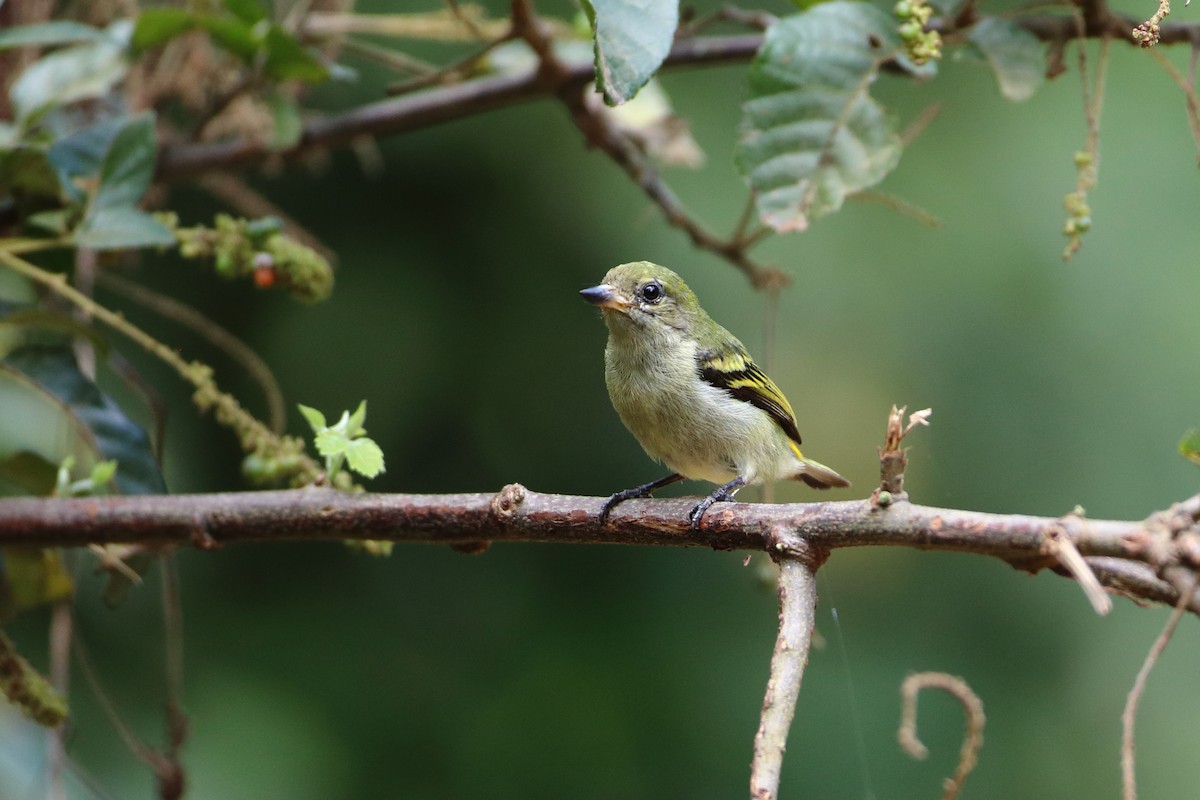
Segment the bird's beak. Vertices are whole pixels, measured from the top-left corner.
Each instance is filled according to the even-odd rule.
[[[611,284],[602,284],[581,291],[580,295],[588,302],[603,309],[610,309],[623,312],[630,308],[633,304],[616,291]]]

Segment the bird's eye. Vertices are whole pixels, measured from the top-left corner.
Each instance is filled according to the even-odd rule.
[[[643,286],[640,293],[643,301],[652,304],[657,304],[661,299],[663,295],[663,288],[660,282],[656,281],[651,281]]]

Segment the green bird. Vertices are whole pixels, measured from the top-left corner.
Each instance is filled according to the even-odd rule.
[[[580,291],[582,298],[600,308],[609,333],[605,354],[605,377],[610,398],[623,423],[651,457],[673,471],[664,478],[610,496],[599,517],[603,525],[612,509],[625,500],[650,496],[654,490],[684,479],[703,480],[720,486],[693,508],[688,517],[694,529],[714,502],[731,501],[738,490],[749,484],[784,479],[798,480],[818,489],[850,486],[850,482],[834,470],[804,456],[793,409],[779,388],[752,360],[743,344],[702,309],[695,295],[676,272],[647,260],[619,265],[608,272],[600,285]]]

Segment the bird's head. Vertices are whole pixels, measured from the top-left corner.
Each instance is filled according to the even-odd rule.
[[[584,299],[602,309],[604,318],[611,330],[622,330],[627,326],[660,330],[664,327],[685,333],[703,314],[695,295],[676,272],[647,260],[619,265],[610,270],[601,284],[579,292]]]

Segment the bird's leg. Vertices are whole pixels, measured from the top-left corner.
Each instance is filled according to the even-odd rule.
[[[732,501],[737,491],[746,485],[745,477],[739,476],[718,488],[693,508],[689,515],[691,529],[698,529],[701,519],[706,512],[714,503]]]
[[[656,490],[684,479],[681,474],[674,473],[665,477],[640,486],[615,493],[607,500],[601,510],[599,517],[600,524],[605,524],[612,509],[624,501],[631,499],[648,497]]]

